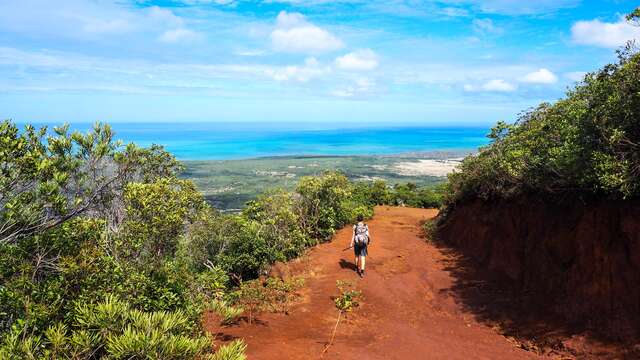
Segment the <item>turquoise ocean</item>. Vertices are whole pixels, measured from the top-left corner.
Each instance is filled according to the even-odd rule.
[[[442,151],[472,151],[489,142],[485,135],[490,131],[485,127],[417,127],[413,126],[401,127],[385,126],[365,127],[341,127],[337,124],[330,128],[307,125],[251,123],[233,124],[207,123],[111,123],[117,139],[143,146],[154,144],[162,145],[180,160],[239,159],[280,156],[323,155],[393,155],[397,154]],[[85,131],[92,125],[88,124],[71,124],[72,129]]]

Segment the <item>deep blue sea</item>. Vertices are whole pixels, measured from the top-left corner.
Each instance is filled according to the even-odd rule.
[[[311,125],[271,124],[257,123],[251,124],[187,123],[111,123],[117,138],[127,142],[133,142],[141,146],[160,144],[181,160],[232,159],[298,155],[387,155],[413,152],[458,151],[474,150],[488,142],[486,135],[490,129],[477,127],[392,127],[386,126],[362,128],[339,128],[339,124],[331,128],[315,128]],[[83,131],[89,128],[91,124],[72,124],[72,128]]]

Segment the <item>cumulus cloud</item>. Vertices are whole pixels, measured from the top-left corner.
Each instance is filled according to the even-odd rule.
[[[187,37],[193,38],[196,33],[192,30],[188,30],[186,21],[172,11],[158,6],[140,7],[130,7],[118,1],[69,0],[57,2],[55,6],[51,6],[51,2],[47,0],[0,1],[0,32],[16,33],[40,39],[55,39],[62,38],[93,41],[116,36],[127,36],[130,41],[134,35],[139,39],[149,36],[170,41],[175,38],[181,40]]]
[[[640,27],[633,26],[621,17],[618,22],[612,23],[603,22],[599,20],[581,21],[576,22],[571,28],[572,38],[575,43],[583,45],[589,45],[608,48],[615,48],[623,45],[630,40],[640,40]]]
[[[338,68],[346,70],[361,71],[366,71],[375,69],[378,65],[378,57],[376,53],[370,49],[362,49],[347,54],[343,56],[336,58],[335,63]]]
[[[545,68],[541,68],[541,69],[527,74],[520,80],[527,83],[540,84],[551,84],[557,82],[558,78],[554,73],[549,70]]]
[[[501,79],[494,79],[489,81],[482,85],[482,90],[488,91],[499,92],[510,92],[515,91],[517,87],[516,86]]]
[[[484,83],[479,86],[475,86],[470,84],[465,84],[463,87],[464,90],[468,92],[512,92],[516,90],[517,86],[506,81],[502,79],[493,79]]]
[[[343,47],[344,43],[338,38],[326,30],[308,22],[302,14],[298,13],[289,13],[285,11],[281,11],[277,17],[276,22],[276,27],[271,33],[272,46],[278,51],[295,53],[318,54],[337,50]]]
[[[289,81],[306,82],[312,79],[327,74],[332,70],[328,67],[322,66],[317,59],[313,57],[309,57],[305,61],[304,65],[300,66],[294,65],[275,68],[269,68],[265,70],[265,74],[277,81]]]

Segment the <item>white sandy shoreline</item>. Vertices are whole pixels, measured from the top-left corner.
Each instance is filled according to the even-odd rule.
[[[421,159],[414,161],[406,161],[395,163],[393,167],[397,174],[404,176],[438,176],[442,177],[454,172],[463,159],[457,158],[455,159],[438,160],[432,159]]]

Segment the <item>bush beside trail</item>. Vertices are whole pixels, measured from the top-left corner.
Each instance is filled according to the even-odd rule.
[[[449,176],[445,204],[447,208],[452,208],[457,203],[475,199],[507,199],[536,194],[554,198],[570,196],[593,197],[615,199],[632,199],[640,196],[640,93],[640,54],[634,44],[630,44],[624,49],[619,51],[618,63],[607,65],[598,71],[586,75],[583,81],[567,92],[567,96],[553,104],[544,103],[532,110],[523,113],[515,124],[498,123],[492,130],[489,136],[493,141],[477,153],[464,159],[458,171]]]

